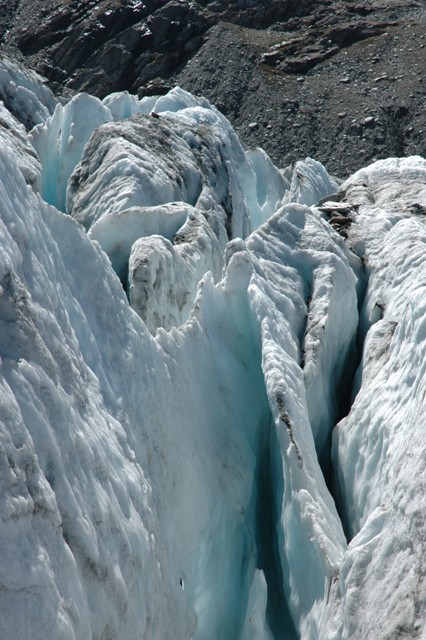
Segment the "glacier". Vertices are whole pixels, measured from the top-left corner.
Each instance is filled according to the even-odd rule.
[[[0,289],[1,427],[0,472],[0,638],[88,639],[311,640],[423,637],[426,593],[423,564],[426,547],[423,426],[425,324],[426,160],[418,157],[379,160],[340,184],[310,157],[280,171],[262,150],[245,151],[228,121],[213,105],[178,88],[161,97],[138,99],[123,91],[101,100],[82,93],[60,103],[36,75],[5,59],[0,66]]]

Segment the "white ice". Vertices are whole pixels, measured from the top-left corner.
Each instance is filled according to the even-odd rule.
[[[87,141],[95,128],[112,119],[111,113],[97,98],[84,94],[77,94],[65,107],[58,103],[52,116],[45,122],[36,126],[31,133],[31,140],[39,156],[42,165],[43,175],[43,197],[45,201],[62,211],[65,211],[65,200],[67,184],[71,174],[80,158]]]
[[[305,161],[297,161],[294,166],[287,167],[282,173],[284,179],[288,181],[289,186],[284,198],[284,204],[295,202],[308,205],[315,205],[321,200],[337,191],[339,184],[337,180],[329,175],[323,165],[319,162],[310,158],[306,158]]]
[[[345,526],[351,541],[342,565],[335,597],[338,614],[328,623],[335,631],[329,637],[350,638],[381,637],[420,637],[424,624],[424,606],[426,590],[422,567],[425,549],[424,437],[425,356],[426,340],[425,326],[426,306],[424,273],[426,257],[426,230],[424,216],[426,209],[426,161],[418,157],[381,161],[357,173],[341,186],[348,202],[358,205],[353,213],[354,222],[351,237],[355,250],[362,251],[370,276],[362,311],[362,332],[367,332],[359,373],[358,392],[348,417],[339,424],[335,431],[333,457]]]
[[[33,126],[44,122],[52,115],[58,102],[52,92],[36,73],[20,65],[17,62],[3,56],[0,60],[0,98],[15,117],[29,129]]]
[[[425,551],[423,422],[425,317],[424,277],[426,189],[426,162],[420,158],[381,161],[357,173],[340,186],[311,158],[280,172],[262,150],[244,151],[229,123],[207,102],[176,88],[166,96],[139,101],[125,92],[100,100],[80,94],[47,117],[36,77],[31,76],[31,95],[21,99],[20,114],[29,114],[36,100],[42,122],[28,135],[18,119],[0,104],[0,424],[2,445],[0,455],[0,638],[80,639],[109,637],[115,640],[186,638],[197,640],[310,640],[421,637],[426,593],[422,570]],[[327,220],[332,211],[349,216],[341,236]],[[358,344],[364,350],[350,397]]]

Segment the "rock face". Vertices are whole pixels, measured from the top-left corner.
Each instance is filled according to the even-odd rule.
[[[38,71],[57,84],[80,90],[84,90],[102,97],[113,91],[122,89],[137,90],[138,86],[157,76],[167,76],[169,72],[188,58],[200,46],[200,37],[212,23],[196,5],[172,1],[165,4],[159,0],[152,0],[143,4],[139,2],[120,3],[108,1],[101,2],[75,2],[59,4],[39,22],[11,35],[18,49],[34,63]]]
[[[220,108],[234,125],[243,143],[249,147],[261,145],[278,165],[284,166],[308,155],[317,158],[326,165],[329,171],[342,178],[374,159],[426,153],[424,135],[426,120],[423,108],[425,60],[424,7],[385,9],[364,15],[351,15],[346,11],[331,13],[330,8],[314,23],[313,16],[294,18],[267,31],[253,30],[222,23],[212,28],[202,47],[177,76],[177,82],[183,87],[208,98]],[[226,52],[226,58],[219,55],[221,48]]]
[[[0,9],[1,50],[19,58],[45,76],[56,91],[86,91],[101,98],[113,91],[125,90],[142,95],[162,94],[176,84],[215,103],[231,121],[246,147],[262,146],[281,167],[309,155],[325,163],[328,169],[342,178],[375,158],[425,153],[424,132],[426,118],[421,107],[424,94],[423,78],[425,69],[425,3],[413,0],[313,1],[275,0],[265,3],[258,0],[197,0],[100,1],[22,0]]]

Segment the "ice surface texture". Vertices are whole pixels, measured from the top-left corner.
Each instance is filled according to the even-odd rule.
[[[17,63],[5,57],[0,60],[0,98],[9,111],[28,129],[36,125],[44,122],[53,113],[58,102],[48,87],[44,85],[39,76],[35,73],[21,66]]]
[[[347,639],[421,637],[426,594],[422,566],[425,552],[423,423],[425,315],[423,307],[426,192],[426,162],[419,158],[381,161],[356,174],[339,188],[319,163],[309,159],[281,173],[262,151],[244,152],[228,122],[204,100],[175,89],[166,96],[140,101],[127,94],[114,94],[102,102],[82,94],[46,113],[36,79],[21,80],[32,95],[14,115],[3,105],[0,111],[0,386],[1,443],[0,462],[0,638],[156,640],[191,637],[195,640]],[[22,125],[36,100],[41,118],[29,136]]]
[[[348,202],[360,204],[354,213],[353,242],[357,250],[362,252],[370,275],[368,287],[361,312],[362,329],[366,336],[359,373],[359,389],[349,415],[337,426],[334,436],[333,458],[344,523],[351,541],[341,568],[337,597],[340,609],[336,617],[340,622],[338,638],[381,637],[385,638],[420,637],[423,630],[426,594],[423,573],[425,546],[425,477],[423,428],[425,417],[425,292],[426,231],[424,217],[426,210],[426,162],[419,158],[380,161],[357,173],[342,186]]]

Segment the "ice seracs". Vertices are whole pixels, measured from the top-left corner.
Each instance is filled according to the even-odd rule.
[[[341,524],[324,479],[328,463],[324,451],[338,408],[336,404],[339,391],[340,375],[350,360],[357,323],[356,278],[350,265],[352,258],[347,248],[334,241],[332,229],[307,207],[300,205],[288,205],[279,211],[266,223],[248,238],[247,245],[256,268],[248,289],[253,316],[257,319],[262,348],[262,367],[272,418],[269,450],[274,498],[275,553],[281,558],[282,591],[296,626],[302,629],[315,623],[316,610],[337,573],[346,544]],[[341,313],[340,300],[345,300],[346,313]],[[275,629],[275,638],[285,631]],[[333,331],[340,339],[332,340]],[[329,295],[335,289],[337,297]]]
[[[165,96],[140,100],[126,92],[113,94],[102,101],[84,94],[76,95],[66,106],[58,105],[53,116],[32,131],[31,137],[42,164],[43,198],[79,220],[108,253],[129,293],[131,303],[153,331],[162,324],[166,327],[181,323],[188,317],[199,278],[209,270],[219,279],[222,266],[221,256],[228,241],[236,237],[245,238],[253,227],[259,226],[287,200],[310,204],[314,199],[336,189],[337,185],[319,164],[309,159],[284,175],[277,170],[263,151],[244,152],[229,122],[205,100],[176,88]],[[157,231],[173,244],[159,252],[158,240],[142,239],[153,235],[149,225],[145,232],[143,226],[151,217],[151,209],[144,215],[144,208],[165,206],[165,211],[184,202],[194,208],[198,241],[181,246],[189,228],[193,239],[195,226],[188,217],[185,231],[176,235],[176,241],[164,230]],[[180,273],[185,274],[177,290],[172,293],[175,309],[169,313],[163,303]],[[134,267],[128,264],[132,244],[137,241],[138,277],[133,277]],[[162,292],[156,292],[157,272],[167,273],[170,267],[175,274],[162,284]],[[109,241],[117,232],[119,224],[121,241]],[[185,254],[185,267],[178,259],[183,250]],[[124,228],[128,223],[128,237],[124,240]],[[155,316],[162,321],[147,321]],[[156,255],[152,268],[147,266]],[[149,290],[144,291],[144,282]]]
[[[417,637],[423,632],[425,527],[423,419],[425,323],[424,262],[425,258],[426,162],[420,158],[383,160],[355,174],[340,186],[311,158],[281,172],[261,150],[245,152],[227,120],[209,103],[176,88],[164,96],[141,100],[122,92],[99,101],[83,94],[56,108],[33,76],[23,76],[16,114],[0,104],[0,409],[1,449],[0,458],[0,636],[24,638],[39,634],[48,640],[191,638],[195,640],[328,640]],[[38,123],[29,136],[24,128],[36,100]],[[339,214],[346,218],[345,240],[330,223]]]
[[[58,103],[52,116],[45,122],[35,127],[31,133],[31,140],[39,156],[42,165],[43,179],[43,196],[44,200],[64,212],[67,185],[71,174],[80,158],[86,144],[95,128],[112,119],[111,111],[103,106],[100,100],[86,94],[77,94],[65,107]]]

